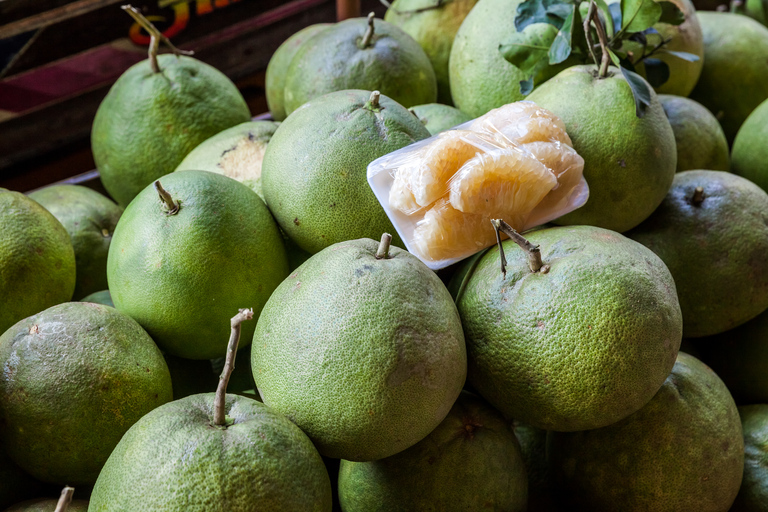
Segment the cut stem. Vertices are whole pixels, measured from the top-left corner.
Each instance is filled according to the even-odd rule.
[[[179,212],[180,207],[179,203],[174,201],[171,195],[163,188],[159,180],[154,182],[154,188],[158,193],[161,200],[164,204],[166,211],[166,215],[174,215]]]
[[[370,12],[367,18],[368,27],[359,45],[359,49],[364,49],[369,47],[374,34],[374,20],[375,14],[374,12]]]
[[[380,91],[372,91],[368,101],[363,107],[375,113],[381,112],[382,108],[380,104]]]
[[[54,512],[66,512],[70,503],[71,503],[74,490],[74,488],[67,486],[65,486],[62,491]]]
[[[375,255],[376,259],[389,259],[389,250],[392,237],[389,233],[383,233],[380,242],[378,249]]]
[[[705,197],[704,196],[704,192],[703,187],[700,186],[695,188],[693,195],[691,199],[691,203],[695,206],[700,206],[702,203]]]
[[[174,46],[169,39],[165,36],[136,8],[129,4],[120,7],[127,12],[150,36],[150,41],[148,55],[151,70],[155,73],[159,73],[161,71],[159,67],[157,57],[159,50],[159,44],[162,42],[167,45],[176,56],[183,55],[192,56],[194,52],[181,50]]]
[[[591,55],[596,66],[600,66],[594,49],[594,44],[591,33],[591,24],[592,18],[595,12],[597,7],[595,2],[591,1],[589,5],[588,12],[584,20],[583,25],[584,30],[588,48]]]
[[[595,0],[590,0],[590,17],[594,22],[598,38],[602,53],[600,67],[598,73],[598,78],[605,78],[607,75],[607,71],[611,61],[610,56],[608,38],[603,24],[600,19]]]
[[[253,319],[253,309],[240,309],[238,314],[231,319],[231,332],[226,355],[224,367],[220,377],[214,400],[214,424],[218,426],[226,426],[226,391],[231,374],[234,369],[237,350],[240,338],[242,322]]]
[[[548,272],[550,267],[542,262],[539,246],[533,245],[502,219],[492,219],[491,221],[496,231],[497,243],[499,248],[501,260],[502,272],[506,276],[506,267],[507,263],[503,248],[501,241],[500,232],[505,234],[524,250],[527,256],[529,269],[534,273],[544,273]]]

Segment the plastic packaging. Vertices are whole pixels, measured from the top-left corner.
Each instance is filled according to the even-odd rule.
[[[409,250],[432,269],[442,268],[467,257],[495,243],[496,235],[490,220],[499,217],[521,232],[569,213],[585,203],[589,193],[583,174],[583,159],[574,149],[562,121],[550,112],[526,100],[494,109],[483,116],[379,158],[368,165],[368,182]]]

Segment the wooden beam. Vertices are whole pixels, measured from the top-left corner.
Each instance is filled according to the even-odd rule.
[[[92,11],[111,4],[117,3],[124,0],[80,0],[43,12],[39,14],[0,26],[0,39],[4,39],[32,30],[40,28],[72,18]]]
[[[361,15],[361,9],[360,0],[336,0],[337,12],[337,21],[341,21],[349,18],[360,17]]]

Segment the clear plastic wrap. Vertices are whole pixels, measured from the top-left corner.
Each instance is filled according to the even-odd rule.
[[[583,205],[588,197],[588,186],[583,177],[583,160],[574,149],[562,121],[552,113],[526,100],[494,109],[483,116],[379,158],[368,165],[368,182],[409,250],[432,269],[442,268],[467,257],[495,243],[496,235],[489,219],[500,218],[521,232],[559,217]]]

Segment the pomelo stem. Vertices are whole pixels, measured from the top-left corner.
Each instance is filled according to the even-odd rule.
[[[375,13],[370,11],[367,18],[368,27],[361,41],[358,46],[361,49],[365,49],[369,47],[374,33],[374,21]]]
[[[159,73],[161,71],[159,67],[157,57],[159,50],[159,45],[161,41],[168,46],[175,55],[194,55],[193,51],[183,51],[174,46],[167,37],[160,32],[138,9],[129,4],[120,7],[127,12],[150,36],[150,41],[148,55],[151,70],[155,73]]]
[[[389,233],[383,233],[380,242],[379,246],[375,255],[376,259],[389,259],[389,250],[392,237]]]
[[[163,188],[159,180],[154,182],[154,188],[158,193],[160,198],[163,202],[165,206],[167,215],[175,215],[179,211],[180,207],[179,203],[174,201],[171,195]]]
[[[596,65],[598,64],[596,56],[594,52],[590,31],[590,22],[593,21],[594,23],[602,53],[599,66],[598,77],[604,79],[607,75],[607,71],[610,64],[610,56],[608,46],[608,41],[607,34],[599,16],[595,0],[590,0],[588,12],[584,22],[584,26],[585,34],[589,48]]]
[[[492,219],[491,222],[496,231],[496,236],[501,258],[501,269],[503,274],[506,275],[506,267],[507,263],[501,242],[500,231],[508,236],[519,246],[524,250],[527,256],[529,269],[533,272],[547,273],[549,269],[549,265],[545,265],[542,261],[539,246],[533,245],[502,219]]]
[[[697,207],[701,205],[705,197],[704,196],[704,192],[703,187],[700,187],[700,186],[695,188],[691,201],[692,205]]]
[[[382,108],[379,103],[380,99],[380,91],[372,91],[368,101],[365,106],[365,108],[377,112]]]
[[[74,488],[67,486],[65,486],[62,491],[54,512],[66,512],[71,501],[73,496]]]
[[[220,377],[214,400],[214,424],[220,426],[226,426],[226,415],[225,411],[226,399],[226,391],[231,374],[234,369],[237,349],[239,342],[242,322],[253,319],[253,309],[240,309],[238,314],[231,319],[231,332],[226,355],[224,367]]]

